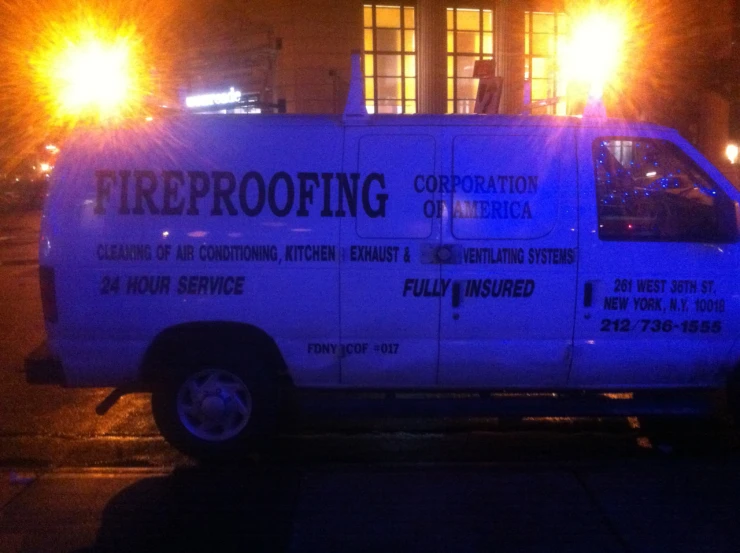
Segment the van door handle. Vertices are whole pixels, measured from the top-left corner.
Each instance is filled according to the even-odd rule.
[[[593,299],[593,284],[591,281],[587,281],[584,286],[584,300],[583,298],[584,307],[591,307]]]
[[[458,280],[452,283],[452,307],[455,308],[459,307],[461,302],[461,284]]]

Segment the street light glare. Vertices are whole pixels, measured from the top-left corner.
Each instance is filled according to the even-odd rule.
[[[37,81],[40,85],[41,95],[56,124],[64,124],[84,120],[104,121],[120,118],[131,114],[140,106],[144,98],[146,72],[141,53],[141,43],[132,26],[120,28],[116,30],[88,23],[83,25],[65,24],[51,27],[43,48],[38,50],[33,58]]]
[[[607,83],[614,80],[622,60],[622,53],[625,37],[625,26],[623,18],[615,14],[595,13],[574,22],[571,38],[567,46],[565,58],[563,62],[565,73],[569,81],[574,81],[588,84],[591,89],[591,95],[600,97]]]
[[[65,51],[60,54],[54,78],[58,86],[59,104],[62,111],[74,115],[79,114],[88,109],[95,109],[104,117],[114,115],[120,108],[124,107],[134,91],[134,76],[131,66],[130,52],[127,44],[122,41],[112,44],[106,44],[95,38],[81,44],[70,44]]]

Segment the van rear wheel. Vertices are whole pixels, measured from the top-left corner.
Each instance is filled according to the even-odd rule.
[[[187,363],[175,370],[167,371],[168,377],[155,385],[152,395],[152,408],[155,421],[164,438],[179,450],[193,457],[204,460],[227,461],[261,449],[274,431],[278,400],[276,382],[260,367],[243,368],[238,362],[222,359],[218,362],[202,363]]]

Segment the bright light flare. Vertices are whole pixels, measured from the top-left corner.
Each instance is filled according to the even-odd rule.
[[[601,97],[604,89],[608,83],[614,80],[622,62],[626,28],[624,18],[617,14],[595,13],[586,16],[573,22],[571,36],[565,49],[564,56],[562,63],[567,80],[587,84],[590,88],[590,95],[594,97]]]
[[[726,148],[725,153],[727,157],[731,164],[735,165],[738,159],[739,151],[738,145],[734,144],[728,144]]]
[[[139,107],[144,99],[146,73],[142,60],[140,44],[133,28],[124,28],[114,31],[108,31],[102,27],[94,30],[89,27],[53,27],[56,36],[49,37],[44,49],[36,52],[32,60],[44,100],[57,123],[72,122],[80,120],[107,120],[129,115]]]
[[[133,91],[133,77],[130,65],[130,54],[128,45],[123,42],[112,44],[105,44],[98,40],[92,39],[83,44],[70,44],[65,51],[61,53],[52,78],[58,87],[59,101],[61,109],[72,114],[78,114],[89,108],[96,108],[101,114],[108,115],[123,106]]]

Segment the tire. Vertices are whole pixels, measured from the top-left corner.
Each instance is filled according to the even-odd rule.
[[[164,368],[163,377],[154,386],[152,396],[152,409],[155,421],[161,433],[168,442],[183,453],[200,460],[222,462],[240,459],[247,454],[259,452],[275,432],[279,401],[277,379],[265,365],[244,352],[220,352],[208,347],[210,354],[202,351],[192,351],[187,355],[180,354]]]

